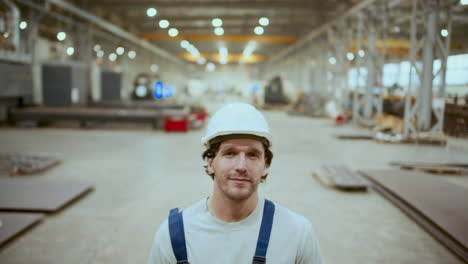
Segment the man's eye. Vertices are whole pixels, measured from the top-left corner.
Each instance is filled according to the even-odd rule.
[[[231,156],[235,154],[232,152],[226,152],[225,155],[227,156]]]
[[[253,158],[257,158],[258,156],[259,155],[255,153],[251,153],[250,155],[249,153],[249,157]]]

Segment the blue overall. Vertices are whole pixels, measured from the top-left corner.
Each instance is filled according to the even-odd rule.
[[[170,211],[169,220],[169,231],[173,250],[178,264],[189,264],[187,253],[182,212],[178,212],[178,208],[175,208]],[[266,255],[268,247],[272,226],[275,208],[274,203],[265,199],[263,215],[259,234],[254,258],[252,264],[261,264],[266,263]]]

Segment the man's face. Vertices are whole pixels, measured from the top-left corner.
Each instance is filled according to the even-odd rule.
[[[260,141],[253,139],[244,138],[242,139],[232,139],[222,142],[216,155],[213,159],[208,159],[208,171],[215,174],[214,178],[215,188],[228,198],[232,200],[243,200],[247,199],[257,191],[258,184],[261,182],[261,177],[266,174],[267,167],[265,161],[264,147]]]

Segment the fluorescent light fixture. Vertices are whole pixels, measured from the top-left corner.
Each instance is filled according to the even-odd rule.
[[[219,18],[214,18],[212,21],[212,25],[215,27],[221,27],[223,23],[223,21]]]
[[[243,52],[243,56],[247,58],[248,57],[252,54],[256,47],[256,42],[254,41],[249,41],[245,48]]]
[[[159,26],[162,28],[165,28],[169,27],[170,24],[168,20],[162,19],[164,20],[160,20],[159,22]]]
[[[364,57],[365,55],[365,51],[364,50],[360,50],[359,49],[358,54],[360,57]]]
[[[202,65],[206,63],[206,59],[202,57],[200,57],[197,61],[198,64]]]
[[[148,8],[146,12],[148,17],[152,17],[156,16],[157,12],[158,11],[154,8]]]
[[[214,29],[214,33],[218,36],[220,36],[224,34],[224,29],[222,27],[218,27]]]
[[[460,4],[463,5],[468,5],[468,0],[460,0]]]
[[[226,47],[221,47],[219,51],[219,54],[222,56],[226,56],[228,55],[228,51]]]
[[[64,32],[58,32],[57,35],[57,39],[60,41],[62,41],[66,39],[66,33]]]
[[[28,25],[26,21],[21,21],[19,25],[19,28],[22,30],[26,29]]]
[[[176,37],[179,33],[179,31],[175,28],[170,28],[168,32],[169,36],[174,37]]]
[[[119,55],[122,55],[125,51],[126,50],[122,47],[120,46],[116,49],[116,53]]]
[[[66,50],[67,55],[72,56],[73,55],[75,50],[74,49],[73,47],[68,47]]]
[[[228,61],[226,57],[221,57],[219,61],[220,63],[220,64],[224,65],[227,64]]]
[[[103,50],[99,50],[98,52],[97,50],[97,57],[102,58],[104,55],[104,51]]]
[[[257,35],[261,35],[265,32],[264,31],[263,27],[259,26],[258,26],[254,28],[254,33]]]
[[[213,63],[209,62],[210,63],[207,63],[206,67],[207,71],[213,71],[217,68],[216,67]]]
[[[113,62],[117,59],[117,54],[113,53],[110,53],[108,57],[109,60]]]
[[[128,53],[128,57],[131,59],[134,59],[136,56],[136,52],[134,50],[130,50]]]
[[[329,63],[334,65],[335,63],[336,65],[336,58],[332,57],[329,58]]]
[[[159,66],[157,64],[153,64],[150,66],[150,70],[154,73],[155,73],[159,70]]]
[[[180,45],[181,47],[186,49],[190,44],[187,40],[182,40],[180,43]]]
[[[443,37],[447,37],[449,33],[447,29],[443,29],[441,30],[441,34]]]
[[[258,21],[261,26],[268,26],[269,24],[269,19],[265,17],[263,17],[258,20],[260,21]]]
[[[346,55],[348,60],[351,61],[353,60],[355,56],[354,55],[353,53],[349,52],[348,51],[347,55]]]
[[[101,46],[98,44],[96,44],[93,49],[96,53],[97,52],[101,50]]]

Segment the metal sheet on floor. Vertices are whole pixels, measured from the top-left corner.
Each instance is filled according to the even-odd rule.
[[[384,170],[361,170],[361,173],[369,178],[374,184],[375,189],[381,193],[387,198],[411,217],[437,239],[465,261],[468,261],[468,191],[464,188],[460,186],[446,182],[441,179],[427,173],[412,171]]]
[[[41,220],[44,216],[43,214],[21,213],[12,213],[0,212],[0,247],[12,239],[19,235],[33,225]]]
[[[92,186],[86,184],[66,182],[60,182],[43,180],[27,179],[17,179],[6,178],[4,179],[0,179],[0,210],[6,211],[25,211],[48,212],[55,212],[61,209],[73,201],[79,198],[92,190]]]

